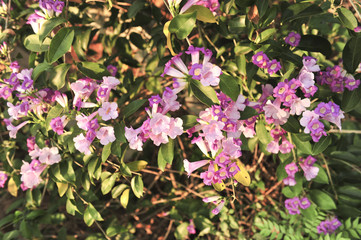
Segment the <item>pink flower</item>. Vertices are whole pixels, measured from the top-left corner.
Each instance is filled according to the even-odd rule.
[[[61,116],[63,117],[57,117],[52,119],[50,123],[50,125],[54,132],[55,132],[59,135],[62,135],[64,132],[64,128],[66,116]]]
[[[163,133],[167,134],[170,128],[170,126],[169,126],[171,121],[170,117],[164,115],[160,113],[154,113],[149,123],[149,126],[153,134],[157,135]]]
[[[130,128],[125,127],[125,136],[129,143],[129,147],[132,149],[140,151],[144,150],[142,148],[143,144],[142,140],[139,136],[141,129],[139,128],[134,130],[132,127]]]
[[[283,137],[282,142],[279,148],[279,149],[282,154],[285,154],[291,152],[291,151],[294,147],[289,141],[284,138]]]
[[[224,138],[224,137],[221,130],[222,130],[225,125],[223,122],[219,122],[214,120],[211,120],[207,126],[206,124],[203,128],[204,136],[209,143],[213,143],[216,140],[220,140]]]
[[[277,154],[279,151],[280,146],[278,142],[279,141],[271,141],[267,146],[267,151],[271,153]]]
[[[302,112],[306,111],[306,107],[307,109],[310,105],[310,99],[306,98],[305,99],[297,98],[296,98],[291,101],[291,107],[290,114],[293,115],[301,115],[302,113]]]
[[[4,171],[0,171],[0,188],[4,188],[6,182],[8,178],[8,176]]]
[[[17,132],[20,130],[18,129],[20,129],[28,123],[30,121],[27,121],[23,122],[17,126],[12,125],[11,122],[8,126],[7,124],[7,130],[11,131],[9,133],[10,138],[12,138],[16,139]]]
[[[285,124],[289,116],[289,113],[284,110],[280,108],[280,104],[281,104],[280,100],[276,99],[273,103],[269,100],[267,101],[265,107],[264,105],[263,109],[265,112],[265,116],[274,120],[275,120],[275,124],[280,125]]]
[[[285,167],[286,173],[290,176],[294,177],[296,172],[298,172],[298,168],[296,164],[297,163],[292,162],[292,163],[286,165]]]
[[[41,174],[43,170],[44,169],[40,168],[34,169],[30,163],[23,161],[23,164],[21,168],[21,180],[26,188],[31,189],[39,185],[42,180],[40,177]]]
[[[116,139],[114,133],[114,128],[112,127],[102,127],[96,132],[96,136],[100,141],[101,144],[105,146],[106,145],[109,143],[114,142]]]
[[[170,138],[174,139],[179,135],[183,134],[183,120],[179,118],[173,119],[175,118],[171,118],[169,126],[169,129],[168,134]]]
[[[295,186],[297,182],[296,181],[294,177],[290,176],[287,176],[289,177],[283,179],[283,183],[286,185],[293,186]]]
[[[304,67],[303,68],[310,72],[316,72],[320,71],[320,68],[317,64],[317,60],[315,58],[307,56],[306,56],[304,57],[303,58],[303,63]]]
[[[76,116],[76,119],[78,127],[82,129],[87,131],[88,129],[88,122],[90,122],[98,113],[98,111],[95,112],[88,116],[86,116],[83,114]]]
[[[207,203],[210,202],[215,202],[222,197],[218,196],[212,196],[210,197],[206,197],[202,199],[202,201]]]
[[[103,101],[102,106],[98,111],[99,114],[105,122],[106,121],[111,119],[115,119],[118,117],[118,113],[117,110],[118,106],[116,102],[104,102]]]
[[[90,147],[91,142],[87,140],[85,136],[84,137],[83,133],[82,133],[73,139],[73,140],[75,144],[74,145],[77,150],[87,155],[91,154]]]
[[[315,82],[314,79],[314,75],[313,73],[306,70],[301,70],[300,75],[299,74],[298,79],[301,83],[303,88],[307,89],[313,86],[314,86]]]
[[[227,138],[227,139],[222,141],[222,144],[223,152],[232,158],[237,158],[241,156],[242,155],[240,145],[236,144],[233,138]]]
[[[212,213],[215,215],[219,214],[219,213],[224,206],[225,205],[225,201],[223,200],[221,200],[220,204],[215,208],[212,210]]]
[[[199,168],[204,166],[209,163],[210,160],[202,160],[194,162],[190,162],[186,159],[184,159],[184,168],[187,173],[188,173],[188,177],[190,176],[192,172]]]
[[[187,230],[189,234],[195,234],[196,233],[195,226],[192,219],[191,218],[190,223],[187,227]]]
[[[39,154],[39,159],[40,163],[47,164],[47,165],[51,165],[57,163],[61,161],[61,157],[59,154],[58,148],[54,147],[50,148],[46,147],[42,149],[41,148],[40,156]]]
[[[42,13],[40,11],[36,10],[35,9],[35,13],[31,14],[28,18],[27,22],[26,23],[31,25],[32,28],[34,32],[35,33],[37,34],[46,20]]]
[[[304,132],[306,133],[310,133],[310,129],[308,127],[309,123],[314,120],[318,120],[319,119],[319,115],[313,111],[311,111],[307,110],[303,112],[302,117],[300,120],[300,125],[304,127],[305,127]]]

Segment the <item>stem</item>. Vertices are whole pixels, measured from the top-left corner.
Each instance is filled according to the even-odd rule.
[[[106,239],[111,240],[111,238],[107,236],[107,235],[100,225],[95,219],[94,221],[99,229],[100,229]]]
[[[5,24],[5,31],[8,27],[9,18],[11,6],[11,0],[7,0],[10,1],[8,3],[7,12]]]
[[[204,36],[211,46],[216,50],[217,54],[219,53],[219,50],[214,44],[205,32],[204,29],[201,29]],[[225,60],[223,56],[221,54],[220,57],[223,63],[224,61],[225,63]]]
[[[342,130],[332,129],[327,132],[328,133],[332,133],[347,134],[354,134],[352,133],[357,134],[361,134],[361,130]]]
[[[321,152],[321,156],[326,167],[327,174],[330,180],[331,186],[332,189],[335,195],[336,202],[338,200],[338,196],[334,186],[330,171],[328,165],[328,164],[323,154]]]
[[[295,163],[297,159],[296,154],[294,148],[292,148],[292,152]],[[288,131],[288,136],[290,143],[294,146],[291,135]]]

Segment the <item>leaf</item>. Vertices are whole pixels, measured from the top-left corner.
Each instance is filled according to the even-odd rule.
[[[202,85],[198,80],[191,79],[190,82],[190,87],[193,93],[198,100],[205,104],[209,107],[211,106],[219,103],[215,90],[212,87],[208,86],[207,87]]]
[[[355,109],[359,103],[359,99],[361,98],[361,87],[358,87],[358,88],[352,91],[350,91],[347,89],[345,89],[342,96],[341,109],[346,112],[349,112]]]
[[[169,50],[173,56],[177,55],[174,51],[172,46],[171,39],[171,33],[169,31],[169,25],[171,21],[169,21],[165,23],[163,30],[163,32],[167,39],[167,46]]]
[[[102,154],[102,161],[103,163],[107,160],[111,153],[111,150],[112,142],[109,143],[105,146],[103,147]]]
[[[68,186],[68,183],[66,183],[56,182],[56,184],[58,188],[58,192],[60,197],[61,197],[67,192],[69,184]]]
[[[254,109],[252,107],[246,106],[246,107],[242,113],[241,111],[241,115],[240,120],[245,120],[257,115],[258,115],[258,112]]]
[[[39,40],[42,41],[46,38],[53,29],[59,25],[66,22],[66,21],[64,18],[60,17],[55,17],[57,18],[52,18],[47,20],[43,23],[41,28],[37,34],[39,35]]]
[[[113,187],[118,176],[118,175],[119,174],[115,173],[113,174],[109,177],[102,181],[101,186],[101,190],[103,194],[104,195],[105,195],[111,191]]]
[[[180,117],[182,119],[183,123],[183,129],[186,130],[191,128],[197,124],[198,123],[197,120],[198,117],[194,115],[184,115]]]
[[[143,181],[141,176],[137,175],[133,177],[131,181],[131,187],[133,192],[137,198],[139,198],[143,196]]]
[[[39,36],[40,35],[33,34],[28,36],[27,36],[24,41],[24,45],[26,48],[27,49],[33,52],[43,52],[48,50],[51,42],[50,38],[46,38],[44,41],[40,41]]]
[[[332,54],[332,51],[330,42],[326,39],[322,37],[314,35],[302,35],[298,46],[297,47],[302,50],[313,52],[319,52],[328,57]]]
[[[337,189],[337,191],[338,193],[347,195],[351,197],[361,199],[361,189],[354,186],[346,185],[344,186],[342,186]]]
[[[272,138],[268,131],[267,130],[265,126],[265,125],[264,121],[258,120],[258,122],[256,124],[256,130],[257,136],[259,140],[259,141],[265,145],[269,144],[272,140]]]
[[[224,190],[225,189],[225,185],[223,181],[220,183],[212,183],[213,186],[216,191],[220,192]]]
[[[332,137],[330,136],[324,136],[319,140],[320,141],[315,143],[312,150],[313,154],[311,155],[317,155],[323,152],[332,142]]]
[[[18,193],[18,188],[13,178],[14,177],[11,177],[8,182],[8,188],[7,186],[8,191],[12,196],[17,197]]]
[[[124,190],[129,189],[129,186],[125,184],[121,184],[117,186],[112,189],[112,198],[116,198],[123,193]]]
[[[201,5],[192,5],[186,12],[185,10],[185,14],[187,14],[195,12],[197,13],[196,18],[197,20],[202,21],[208,23],[216,23],[216,19],[212,12],[211,13],[210,9]]]
[[[132,171],[137,172],[135,171],[140,171],[145,168],[148,164],[148,162],[143,160],[137,160],[139,161],[134,161],[126,164],[129,168]]]
[[[172,163],[174,156],[174,140],[170,138],[169,137],[169,142],[166,144],[162,144],[159,150],[158,155],[158,166],[163,172],[167,163],[172,164]]]
[[[104,65],[92,62],[82,62],[77,64],[78,69],[86,76],[93,79],[100,80],[105,76],[110,76],[110,74]]]
[[[58,65],[57,65],[51,73],[50,78],[49,76],[50,82],[50,84],[56,88],[56,89],[60,89],[65,86],[66,80],[65,82],[66,75],[71,66],[70,64],[63,63]]]
[[[358,24],[356,19],[354,15],[349,9],[342,7],[341,7],[337,9],[338,17],[339,20],[343,26],[351,30],[355,30],[353,29],[356,28]]]
[[[237,165],[240,169],[234,177],[235,180],[245,186],[249,186],[251,182],[251,178],[249,174],[245,168],[243,163],[239,160],[237,158]]]
[[[255,40],[255,43],[258,44],[264,42],[270,38],[275,34],[277,30],[274,28],[270,28],[268,29],[267,29],[263,31],[258,35],[257,36]]]
[[[193,29],[195,25],[196,21],[197,12],[192,12],[194,13],[184,14],[178,15],[172,19],[169,25],[169,31],[176,34],[177,38],[181,40],[186,38],[191,32]]]
[[[120,171],[122,175],[130,177],[132,176],[132,174],[128,166],[123,162],[121,162],[120,167]]]
[[[47,59],[49,63],[53,63],[55,62],[66,53],[68,52],[72,44],[74,37],[74,30],[70,28],[61,28],[54,37],[51,41],[49,48],[48,54],[47,55]]]
[[[34,81],[39,77],[41,73],[47,70],[52,67],[52,65],[46,62],[45,62],[38,64],[34,69],[32,73],[32,78]]]
[[[129,8],[127,13],[128,17],[128,18],[132,18],[136,16],[138,12],[144,8],[145,4],[145,0],[137,0],[132,3],[132,4]]]
[[[281,125],[282,128],[288,132],[295,133],[299,133],[301,128],[301,126],[299,122],[295,117],[291,115],[288,119],[286,123],[283,125]]]
[[[129,197],[130,189],[128,188],[124,190],[121,196],[120,201],[121,205],[125,208],[126,208],[129,200]]]
[[[315,202],[320,209],[325,210],[332,210],[336,209],[336,205],[333,199],[326,193],[320,190],[311,190],[310,192],[310,196],[313,202]]]
[[[146,101],[147,103],[147,99],[138,99],[134,101],[131,101],[126,107],[125,105],[124,114],[124,118],[127,118],[136,112],[139,108],[143,106]]]
[[[307,3],[297,3],[299,4],[294,4],[287,8],[284,12],[282,22],[287,23],[287,22],[302,18],[309,17],[323,13],[323,10],[319,6],[314,4],[310,5]]]
[[[343,50],[342,54],[342,58],[344,66],[345,69],[350,73],[354,73],[358,66],[361,61],[361,38],[353,37],[351,37],[351,38],[346,44]]]
[[[235,102],[236,102],[240,93],[240,87],[237,82],[235,78],[231,76],[224,73],[220,75],[220,81],[219,86],[222,92],[226,94],[228,96]]]
[[[66,181],[71,183],[75,183],[76,179],[75,173],[72,164],[73,166],[73,161],[71,160],[66,160],[68,161],[63,161],[59,164],[60,168],[60,172],[62,176],[66,179]]]
[[[306,154],[311,155],[312,155],[312,146],[310,142],[304,142],[299,139],[298,134],[292,134],[292,139],[296,149]]]
[[[259,14],[260,18],[262,18],[268,9],[269,7],[269,1],[267,0],[256,0],[256,4]]]
[[[318,183],[324,184],[328,184],[329,182],[328,176],[325,170],[324,169],[324,168],[317,164],[314,164],[314,166],[319,168],[319,171],[317,176],[312,180]]]
[[[240,15],[242,16],[238,16],[230,20],[229,20],[228,24],[228,28],[231,34],[232,33],[237,34],[245,30],[246,26],[246,16],[244,15]]]
[[[101,216],[100,214],[94,207],[91,203],[88,203],[88,205],[84,213],[84,222],[89,226],[91,226],[94,222],[95,221],[102,221],[104,220]]]

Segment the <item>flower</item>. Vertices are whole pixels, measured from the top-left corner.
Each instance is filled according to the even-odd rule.
[[[7,130],[11,131],[9,133],[10,138],[12,138],[16,139],[17,132],[30,121],[25,121],[20,124],[16,126],[12,125],[11,123],[7,125]]]
[[[278,61],[274,59],[270,61],[267,64],[266,69],[267,67],[267,72],[271,75],[275,73],[281,69],[281,65],[279,61],[278,63]]]
[[[223,200],[221,200],[218,206],[212,210],[212,213],[215,215],[219,214],[219,213],[224,206],[225,205],[225,201]]]
[[[0,188],[4,188],[6,182],[8,178],[8,176],[4,171],[0,171]]]
[[[307,197],[305,197],[301,199],[299,203],[299,206],[303,209],[307,209],[311,204],[311,203]]]
[[[188,178],[192,173],[192,172],[199,168],[204,166],[209,163],[210,160],[202,160],[194,162],[190,162],[186,159],[183,160],[184,166],[184,168],[188,175]]]
[[[252,56],[252,60],[253,64],[254,64],[259,67],[262,68],[266,68],[268,64],[269,60],[269,59],[266,54],[262,51],[259,52]]]
[[[100,141],[101,144],[105,146],[106,145],[109,143],[114,142],[116,139],[114,133],[114,128],[110,126],[108,127],[102,127],[96,132],[96,136]]]
[[[190,223],[187,227],[187,230],[189,234],[195,234],[196,233],[195,226],[192,219],[190,219]]]
[[[50,125],[54,132],[55,132],[59,135],[62,135],[64,132],[64,128],[66,116],[61,116],[63,117],[57,117],[52,119],[50,123]]]
[[[87,155],[91,154],[90,147],[91,142],[87,140],[85,136],[84,137],[83,132],[73,139],[75,148],[79,151]]]
[[[338,217],[335,217],[331,219],[327,219],[323,221],[317,226],[317,230],[320,235],[322,233],[325,234],[325,235],[334,233],[338,227],[340,227],[342,225],[340,221],[336,218]]]
[[[45,168],[43,167],[39,167],[37,160],[33,160],[32,163],[28,164],[30,163],[23,161],[23,165],[22,165],[20,173],[21,173],[21,180],[24,185],[27,189],[31,189],[39,185],[42,180],[40,177],[40,176],[42,172]]]
[[[295,198],[287,199],[285,201],[285,207],[291,215],[300,214],[299,206],[300,202],[299,198],[297,197],[293,197]]]
[[[106,121],[111,119],[115,119],[118,117],[118,113],[117,110],[118,106],[116,102],[104,102],[103,101],[102,106],[98,111],[99,114],[105,122]]]
[[[301,39],[301,35],[297,33],[293,32],[290,32],[286,38],[285,37],[285,42],[290,45],[294,47],[297,47],[298,46]]]
[[[47,164],[47,165],[51,165],[57,163],[61,161],[61,157],[59,153],[58,148],[54,147],[50,148],[46,147],[40,150],[40,152],[39,159],[40,163]]]

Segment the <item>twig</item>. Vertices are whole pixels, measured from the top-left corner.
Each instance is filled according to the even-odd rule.
[[[219,49],[218,49],[207,35],[204,30],[205,29],[201,29],[203,33],[204,36],[211,46],[216,50],[217,54],[220,52]],[[224,61],[225,63],[225,59],[221,54],[220,57],[223,63]]]
[[[353,134],[351,133],[357,134],[361,134],[361,130],[344,130],[332,129],[327,132],[328,133],[332,133],[347,134]]]
[[[95,222],[97,226],[101,231],[106,239],[111,240],[111,238],[107,236],[107,235],[98,222],[96,220],[93,222]]]
[[[335,195],[336,202],[338,200],[338,196],[334,186],[332,178],[330,172],[327,161],[326,160],[323,154],[321,152],[321,156],[323,160],[326,167],[326,169],[329,179],[330,179],[331,187]]]
[[[7,11],[5,25],[5,31],[8,27],[8,24],[10,12],[11,6],[11,0],[9,0],[7,8]]]
[[[174,221],[175,220],[171,219],[169,225],[167,229],[167,231],[164,237],[164,240],[166,240],[168,236],[170,233],[172,226],[174,222]]]
[[[357,8],[354,4],[352,0],[349,1],[357,14],[360,19],[361,19],[361,15]]]

